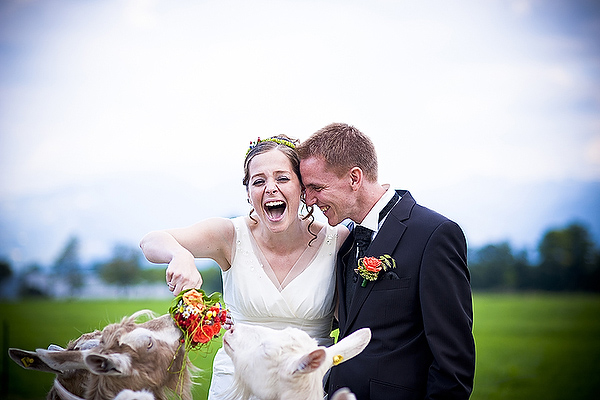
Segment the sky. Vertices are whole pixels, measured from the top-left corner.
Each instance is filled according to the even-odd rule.
[[[505,239],[529,246],[539,239],[524,224],[506,223],[508,209],[523,203],[499,189],[528,188],[571,182],[596,185],[600,180],[600,4],[590,0],[424,0],[215,1],[105,0],[76,1],[4,0],[0,3],[0,197],[5,215],[24,200],[125,177],[150,177],[147,196],[167,196],[176,184],[203,198],[202,212],[188,216],[190,225],[196,217],[247,212],[240,168],[249,141],[283,133],[301,140],[333,121],[352,124],[372,138],[378,151],[381,181],[410,191],[418,201],[458,220],[472,244]],[[152,218],[164,225],[185,223],[183,218],[160,219],[175,212],[165,202],[132,220],[138,206],[127,203],[139,197],[120,186],[119,204],[128,211],[118,219],[148,229]],[[23,217],[22,234],[43,229],[45,216],[55,212],[49,208]],[[43,258],[58,251],[55,243],[47,246]],[[63,242],[70,232],[53,232]],[[87,230],[73,222],[70,231]],[[111,214],[110,206],[93,212]],[[494,209],[506,210],[494,220]],[[79,202],[79,212],[91,211]],[[4,238],[14,235],[5,228]]]

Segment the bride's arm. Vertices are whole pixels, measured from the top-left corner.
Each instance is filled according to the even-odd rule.
[[[194,263],[194,258],[212,258],[224,270],[229,269],[230,265],[231,250],[234,234],[233,224],[230,220],[222,218],[213,218],[199,222],[189,227],[162,231],[152,231],[141,240],[140,245],[145,256],[150,262],[169,264],[166,271],[166,281],[174,285],[173,294],[177,294],[183,290],[191,288],[199,288],[202,283],[202,278]]]

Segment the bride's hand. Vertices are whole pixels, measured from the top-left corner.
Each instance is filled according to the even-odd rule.
[[[167,268],[166,273],[166,281],[170,290],[176,296],[182,291],[187,289],[200,288],[203,282],[202,278],[195,265],[193,256],[189,252],[185,252],[177,253],[172,259]]]

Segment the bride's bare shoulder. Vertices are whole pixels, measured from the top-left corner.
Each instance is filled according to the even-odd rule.
[[[342,224],[338,224],[335,228],[338,235],[338,248],[345,241],[348,236],[350,232],[346,225]]]

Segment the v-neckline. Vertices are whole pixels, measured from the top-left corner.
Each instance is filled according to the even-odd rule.
[[[282,281],[279,281],[275,272],[263,252],[249,227],[245,225],[248,230],[251,244],[255,254],[268,278],[279,292],[281,292],[310,266],[318,253],[324,241],[327,226],[325,224],[319,232],[315,241],[309,246],[307,246],[284,277]]]

